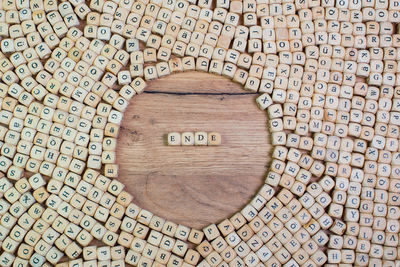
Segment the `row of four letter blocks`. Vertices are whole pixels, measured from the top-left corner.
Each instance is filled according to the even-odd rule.
[[[168,138],[167,142],[169,146],[181,146],[179,145],[188,146],[194,146],[192,145],[201,146],[217,146],[221,144],[221,136],[219,133],[215,132],[185,132],[181,133],[177,132],[170,132],[172,133],[168,133],[167,140]]]

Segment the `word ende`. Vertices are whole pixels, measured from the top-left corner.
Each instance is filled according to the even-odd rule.
[[[181,146],[179,145],[188,146],[217,146],[221,144],[221,136],[219,133],[215,132],[185,132],[181,133],[177,132],[170,132],[172,133],[168,133],[168,145],[171,146]]]

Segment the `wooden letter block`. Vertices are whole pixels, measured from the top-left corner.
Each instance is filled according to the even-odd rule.
[[[181,144],[181,134],[177,132],[170,132],[172,133],[168,133],[167,139],[168,139],[167,141],[169,146],[180,146]]]
[[[213,146],[217,146],[221,144],[222,139],[220,134],[216,132],[211,132],[209,133],[208,134],[208,145]]]
[[[191,146],[195,144],[195,137],[193,132],[183,132],[181,136],[181,139],[182,145],[187,146]]]
[[[208,134],[205,132],[195,132],[195,145],[199,146],[203,146],[208,144]]]

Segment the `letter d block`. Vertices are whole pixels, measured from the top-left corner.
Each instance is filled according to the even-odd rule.
[[[208,136],[207,132],[195,132],[195,145],[200,146],[206,146],[208,143]]]

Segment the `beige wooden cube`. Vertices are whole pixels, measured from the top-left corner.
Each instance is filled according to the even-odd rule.
[[[167,139],[168,139],[167,141],[169,146],[180,146],[181,144],[181,134],[177,132],[170,132],[172,133],[168,133]]]
[[[194,141],[196,146],[206,146],[208,143],[208,136],[207,132],[195,132],[195,141]]]
[[[221,144],[222,139],[220,134],[216,132],[209,132],[208,135],[208,145],[215,146],[217,146]]]
[[[183,132],[181,136],[181,144],[185,146],[193,146],[195,143],[195,137],[193,132]]]

